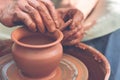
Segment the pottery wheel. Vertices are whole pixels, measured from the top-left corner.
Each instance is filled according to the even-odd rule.
[[[66,54],[65,53],[61,61],[59,66],[56,70],[56,72],[55,76],[51,79],[49,80],[88,80],[88,71],[85,65],[78,59],[70,55]],[[42,79],[34,79],[28,78],[22,75],[20,70],[17,68],[15,63],[13,59],[12,58],[11,54],[4,56],[0,58],[0,80],[44,80]]]

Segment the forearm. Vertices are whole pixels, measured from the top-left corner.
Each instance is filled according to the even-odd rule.
[[[98,1],[99,0],[76,0],[75,4],[74,2],[75,7],[81,11],[84,15],[84,18],[86,18],[89,14],[93,8],[94,8]],[[71,0],[71,3],[74,3],[72,1],[74,0]]]
[[[62,4],[66,5],[64,4],[69,5],[80,10],[83,14],[84,16],[84,18],[86,18],[95,6],[99,0],[62,0]]]

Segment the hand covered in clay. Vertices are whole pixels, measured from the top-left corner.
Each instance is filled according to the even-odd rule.
[[[83,38],[85,34],[85,31],[90,27],[91,27],[92,24],[87,25],[85,26],[81,23],[83,23],[83,15],[80,11],[76,9],[71,9],[73,8],[69,9],[63,9],[65,8],[61,9],[58,9],[58,12],[59,16],[64,20],[62,21],[61,19],[61,23],[60,26],[62,27],[58,28],[63,32],[64,36],[64,38],[62,42],[63,45],[65,46],[69,46],[74,45],[80,42]]]
[[[10,27],[18,25],[23,25],[27,26],[30,30],[35,31],[39,30],[39,31],[43,33],[47,30],[49,32],[54,32],[56,28],[57,27],[59,26],[57,20],[57,16],[56,11],[53,4],[50,0],[11,0],[4,2],[4,6],[1,8],[0,9],[0,22],[5,25],[9,27]]]

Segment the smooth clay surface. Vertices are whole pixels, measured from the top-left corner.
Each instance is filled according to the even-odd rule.
[[[63,37],[62,33],[58,30],[56,30],[54,34],[42,34],[33,32],[33,33],[29,31],[24,29],[25,28],[18,28],[17,30],[13,31],[12,36],[12,40],[13,38],[14,43],[12,47],[12,51],[13,57],[15,61],[17,66],[21,71],[22,74],[27,77],[32,78],[43,78],[41,79],[48,78],[44,80],[46,80],[50,78],[52,76],[56,74],[57,73],[55,73],[63,54],[63,49],[61,44],[60,43]]]
[[[46,35],[42,35],[38,34],[37,35],[33,35],[25,37],[24,37],[21,39],[19,41],[26,44],[35,45],[42,45],[49,44],[55,41],[55,39],[50,37]]]

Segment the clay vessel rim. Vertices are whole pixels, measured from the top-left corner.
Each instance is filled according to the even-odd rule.
[[[50,43],[42,45],[34,45],[23,43],[16,39],[14,35],[16,31],[18,31],[22,29],[25,30],[23,29],[25,28],[22,27],[18,28],[12,32],[11,37],[11,38],[15,43],[25,47],[34,48],[45,48],[53,46],[59,43],[60,43],[63,38],[63,34],[60,30],[56,29],[56,30],[59,34],[59,37],[54,41]],[[20,32],[20,34],[21,34],[21,33]]]

